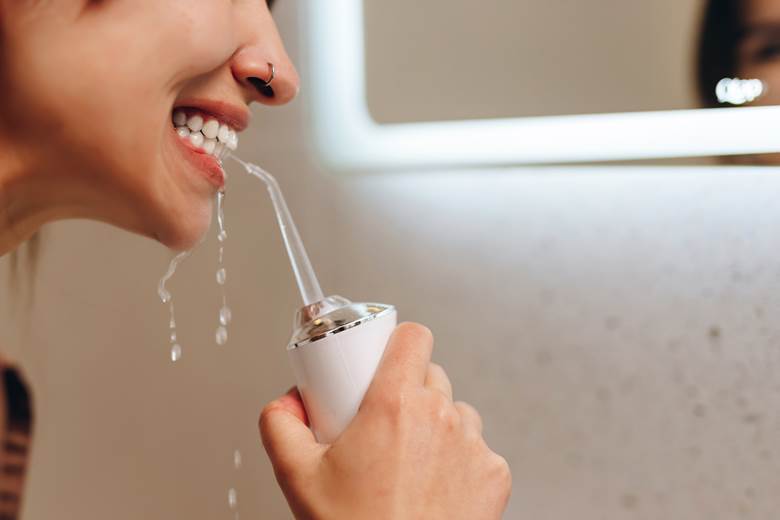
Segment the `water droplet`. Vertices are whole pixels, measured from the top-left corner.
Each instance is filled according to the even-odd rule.
[[[226,231],[222,230],[218,233],[217,237],[219,242],[223,242],[226,240],[227,236],[227,235]]]
[[[221,346],[226,344],[228,337],[228,333],[226,328],[222,326],[217,328],[215,336],[216,343]]]
[[[226,270],[223,268],[221,268],[217,270],[216,275],[216,280],[219,285],[224,285],[226,280]]]
[[[171,354],[170,352],[172,362],[176,362],[180,359],[182,354],[182,350],[181,346],[177,343],[171,347]]]
[[[176,255],[170,262],[167,270],[163,277],[160,280],[158,284],[158,295],[163,303],[168,303],[171,299],[171,293],[166,288],[166,284],[174,274],[179,264],[191,254],[191,251],[183,251]]]
[[[229,307],[223,305],[219,312],[219,319],[220,323],[224,326],[228,325],[232,319],[232,313]]]
[[[170,333],[170,341],[173,343],[177,341],[177,335],[175,331],[175,330]]]
[[[235,488],[230,488],[228,491],[228,504],[231,509],[235,509],[237,506],[237,492]]]
[[[233,457],[234,465],[235,469],[239,469],[241,467],[242,463],[242,457],[240,452],[237,448],[234,452]]]

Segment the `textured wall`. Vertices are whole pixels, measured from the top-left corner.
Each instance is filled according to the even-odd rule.
[[[506,518],[558,520],[774,518],[780,506],[780,450],[777,445],[780,354],[778,236],[780,176],[776,170],[576,168],[449,172],[342,178],[323,173],[301,146],[301,102],[282,110],[257,110],[255,124],[242,141],[241,154],[277,172],[325,289],[354,298],[395,302],[403,319],[417,320],[433,328],[437,338],[436,359],[450,370],[458,398],[473,402],[483,412],[487,440],[511,461],[515,479],[514,496]],[[12,301],[4,284],[0,295],[2,340],[23,361],[35,385],[39,417],[26,513],[28,519],[229,518],[227,488],[238,487],[241,518],[289,518],[256,435],[256,416],[262,405],[292,384],[284,350],[297,300],[291,275],[263,189],[233,168],[226,211],[230,236],[226,251],[229,299],[235,313],[229,344],[218,348],[212,339],[220,300],[214,278],[217,250],[213,235],[194,254],[172,281],[185,357],[175,366],[168,359],[166,310],[154,292],[170,255],[158,245],[99,224],[69,221],[49,227],[32,313],[25,319],[11,316]],[[281,2],[279,16],[288,39],[294,39],[292,6]],[[237,474],[231,466],[234,445],[244,451],[244,466]]]

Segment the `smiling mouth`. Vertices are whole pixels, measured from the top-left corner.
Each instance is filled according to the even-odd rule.
[[[228,153],[237,149],[238,143],[237,131],[232,127],[214,116],[194,108],[180,108],[173,111],[172,122],[174,128],[180,139],[188,141],[189,145],[221,161]]]

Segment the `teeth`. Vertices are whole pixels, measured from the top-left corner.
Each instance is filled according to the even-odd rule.
[[[203,145],[204,141],[204,137],[202,133],[198,132],[194,132],[189,136],[190,140],[194,146],[199,147]]]
[[[220,125],[218,121],[214,119],[210,119],[212,120],[207,121],[201,130],[205,137],[209,139],[214,139],[217,137]]]
[[[203,117],[199,115],[192,115],[187,121],[187,126],[194,132],[200,131],[203,127]]]
[[[223,143],[227,143],[229,138],[230,132],[230,130],[228,126],[223,124],[219,128],[217,137],[220,142]]]
[[[176,133],[181,138],[186,138],[196,147],[200,148],[206,153],[222,159],[228,150],[236,150],[238,145],[238,137],[235,130],[213,118],[206,120],[201,114],[193,114],[188,117],[187,113],[183,110],[176,110],[173,114],[173,121]]]
[[[186,113],[180,110],[176,110],[173,115],[173,121],[175,126],[180,127],[185,126],[187,121]]]

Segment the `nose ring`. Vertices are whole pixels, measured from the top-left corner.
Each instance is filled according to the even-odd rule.
[[[269,67],[270,65],[271,73],[270,78],[264,83],[265,87],[270,87],[271,84],[275,78],[275,67],[272,62],[268,62]]]

